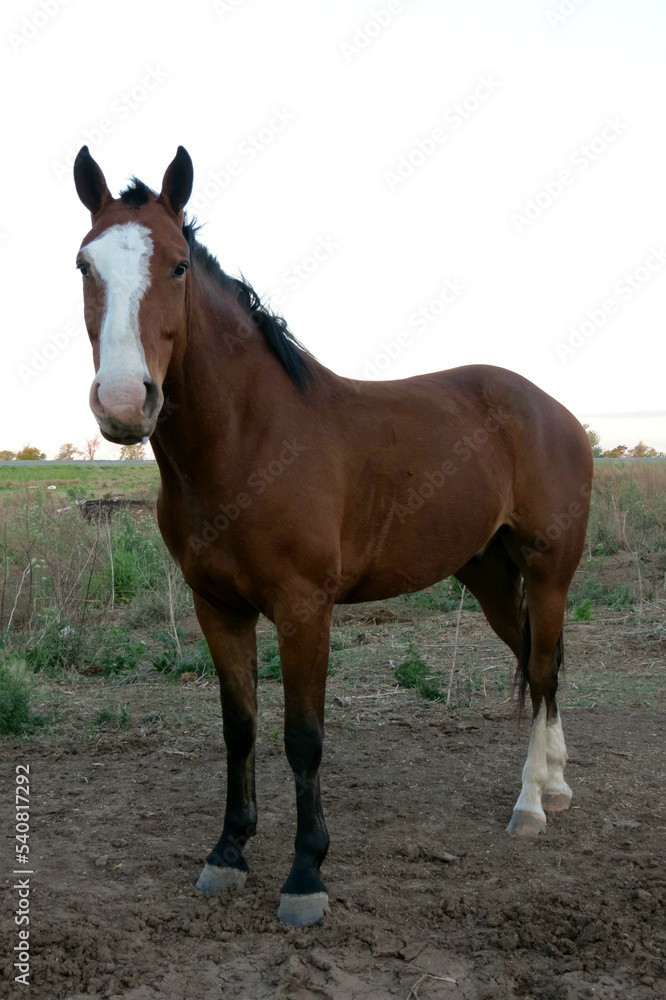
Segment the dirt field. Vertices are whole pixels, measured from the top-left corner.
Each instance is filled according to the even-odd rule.
[[[370,1000],[410,996],[434,999],[644,1000],[666,996],[666,825],[662,637],[620,624],[608,614],[608,620],[568,626],[568,672],[562,686],[563,714],[570,755],[567,777],[575,792],[572,810],[551,818],[547,834],[535,841],[514,841],[503,832],[517,794],[527,741],[527,725],[517,734],[511,706],[502,692],[471,699],[453,712],[405,693],[392,697],[391,674],[355,668],[355,684],[340,670],[330,679],[322,782],[332,846],[324,869],[333,911],[322,926],[301,930],[279,925],[274,914],[289,866],[294,827],[293,784],[281,745],[281,688],[277,682],[262,682],[258,760],[259,833],[246,852],[252,873],[244,890],[209,900],[193,888],[206,854],[219,835],[222,818],[224,761],[216,686],[142,683],[121,689],[132,718],[127,726],[92,727],[89,712],[119,695],[100,679],[59,685],[59,716],[50,734],[3,743],[4,788],[11,790],[15,764],[26,760],[31,766],[32,956],[30,992],[14,983],[9,944],[4,946],[2,995],[68,1000],[210,1000],[216,998]],[[509,669],[510,661],[479,615],[466,615],[460,635],[461,671],[467,659]],[[5,793],[1,813],[5,852],[3,939],[13,945],[12,804]],[[345,625],[361,643],[374,643],[381,663],[397,626],[351,624]],[[427,629],[438,616],[401,630],[418,634],[420,649],[430,649]],[[450,620],[439,646],[451,648]]]

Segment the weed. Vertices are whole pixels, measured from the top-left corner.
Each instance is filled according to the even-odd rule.
[[[462,584],[453,576],[437,583],[426,589],[405,596],[405,600],[411,605],[428,611],[450,613],[457,610],[459,606],[462,592]],[[480,606],[472,594],[466,589],[463,605],[465,610],[481,611]]]
[[[258,677],[266,679],[273,679],[280,680],[282,677],[280,657],[278,653],[258,668]]]
[[[112,558],[106,566],[106,592],[110,592],[112,583],[116,602],[127,603],[134,599],[141,590],[147,588],[154,590],[158,588],[158,584],[164,582],[165,568],[161,553],[162,542],[157,532],[153,518],[146,517],[137,522],[128,512],[122,511],[116,517],[116,529],[111,536],[111,546]]]
[[[572,620],[577,621],[588,621],[593,620],[593,616],[591,608],[591,602],[589,598],[586,598],[574,608],[572,615]]]
[[[59,621],[52,621],[46,627],[37,642],[26,650],[25,657],[28,664],[34,672],[43,672],[50,676],[58,675],[67,669],[79,665],[82,655],[81,640],[78,632],[67,619]]]
[[[636,594],[633,585],[628,583],[622,583],[607,591],[605,601],[609,606],[618,610],[626,610],[632,608],[636,603]]]
[[[258,658],[261,663],[267,663],[279,655],[279,647],[277,641],[274,639],[264,639],[258,645]]]
[[[152,654],[150,658],[153,666],[159,672],[168,675],[175,680],[184,672],[195,672],[198,676],[211,675],[215,672],[213,661],[205,638],[199,640],[193,653],[184,657],[177,646],[171,633],[165,630],[161,630],[153,637],[163,645],[161,651]],[[185,639],[185,635],[181,629],[177,629],[179,640]]]
[[[106,707],[99,709],[93,720],[93,726],[104,726],[108,724],[114,724],[118,729],[127,726],[130,721],[130,712],[127,705],[123,704],[113,709]]]
[[[396,668],[395,674],[398,681],[406,688],[415,688],[421,697],[431,700],[435,700],[442,697],[442,693],[437,683],[433,681],[430,670],[414,644],[410,644],[407,658]]]
[[[107,677],[134,673],[146,658],[147,651],[145,642],[131,642],[127,631],[117,626],[112,626],[105,631],[98,633],[97,640],[103,644],[98,650],[94,660],[101,668],[102,674]]]
[[[33,687],[33,677],[24,661],[14,660],[0,664],[0,734],[19,734],[25,732],[42,721],[41,717],[31,715],[30,704]]]

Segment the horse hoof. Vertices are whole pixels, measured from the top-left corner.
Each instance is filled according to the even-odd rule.
[[[541,800],[542,808],[547,812],[556,812],[565,810],[570,807],[572,796],[571,792],[560,791],[544,792]]]
[[[329,901],[327,891],[309,894],[292,894],[282,893],[277,915],[280,922],[300,927],[313,925],[318,923],[330,912]]]
[[[546,823],[545,819],[537,814],[521,810],[514,810],[511,820],[507,828],[507,833],[515,836],[524,837],[535,836],[546,831]]]
[[[202,871],[196,884],[196,888],[200,890],[214,895],[233,885],[240,887],[244,885],[248,873],[232,867],[220,867],[211,865],[207,863]]]

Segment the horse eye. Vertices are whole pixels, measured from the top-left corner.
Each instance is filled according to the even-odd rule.
[[[182,277],[189,266],[187,262],[182,262],[174,268],[173,273],[173,277]]]
[[[82,263],[77,264],[77,269],[79,269],[81,273],[82,277],[86,278],[89,277],[89,272],[86,265]]]

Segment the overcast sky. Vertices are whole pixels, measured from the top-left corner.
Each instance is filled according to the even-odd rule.
[[[116,195],[133,173],[157,189],[179,143],[187,147],[195,166],[194,211],[205,227],[199,236],[232,275],[240,272],[286,317],[294,333],[328,368],[350,377],[395,378],[471,363],[494,363],[524,374],[601,432],[603,444],[647,442],[666,451],[664,315],[666,311],[666,61],[666,6],[659,0],[391,0],[269,3],[265,0],[132,0],[19,0],[2,5],[3,203],[0,219],[1,274],[0,450],[32,442],[52,457],[64,440],[80,445],[97,431],[87,400],[94,367],[80,312],[81,280],[73,262],[90,218],[75,194],[70,167],[77,149],[86,141]],[[100,457],[117,457],[118,449],[106,443]]]

